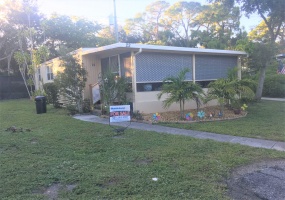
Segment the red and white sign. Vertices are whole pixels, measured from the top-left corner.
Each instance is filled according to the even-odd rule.
[[[126,122],[131,120],[130,111],[130,105],[119,105],[115,106],[110,106],[110,113],[109,118],[110,116],[110,122]]]

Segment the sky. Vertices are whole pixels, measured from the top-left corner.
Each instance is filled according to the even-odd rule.
[[[109,22],[109,16],[114,13],[113,0],[38,0],[38,4],[41,12],[47,15],[49,15],[55,12],[56,13],[64,15],[84,17],[84,18],[106,24],[110,23]],[[150,4],[156,0],[116,0],[116,6],[117,18],[118,24],[123,25],[124,21],[129,18],[133,18],[136,14],[145,10],[146,6]],[[247,31],[253,28],[260,23],[261,19],[256,15],[250,17],[250,19],[242,16],[241,22],[241,26],[244,26]],[[199,2],[202,4],[207,4],[207,0],[190,0],[193,1]],[[180,0],[165,0],[172,5]]]

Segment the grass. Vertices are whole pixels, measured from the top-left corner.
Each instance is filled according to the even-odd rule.
[[[116,137],[111,128],[106,125],[85,122],[73,119],[62,109],[55,109],[48,107],[46,114],[35,115],[35,104],[28,100],[16,100],[14,101],[4,101],[0,102],[0,193],[0,199],[47,199],[44,193],[47,188],[55,184],[68,185],[75,185],[74,189],[70,191],[63,187],[58,194],[58,199],[226,199],[227,186],[224,182],[234,168],[249,163],[266,159],[276,159],[285,158],[284,152],[247,147],[236,144],[219,143],[208,140],[200,140],[188,137],[128,129],[122,137]],[[4,129],[12,126],[21,127],[26,131],[13,133]],[[152,181],[153,177],[158,177],[158,181]],[[25,129],[31,129],[30,133]]]
[[[249,106],[248,115],[244,118],[234,120],[222,121],[193,123],[189,124],[162,123],[161,125],[185,129],[197,130],[201,131],[232,135],[246,137],[265,139],[272,140],[281,141],[285,141],[285,102],[262,101],[259,103],[255,103]]]

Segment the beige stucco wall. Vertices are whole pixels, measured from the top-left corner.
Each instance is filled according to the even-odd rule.
[[[140,112],[147,113],[163,112],[170,111],[177,111],[181,108],[179,108],[179,103],[175,103],[173,104],[168,108],[167,109],[163,108],[163,106],[162,101],[166,99],[167,95],[166,94],[162,96],[161,100],[157,100],[157,95],[160,91],[152,91],[150,92],[137,92],[135,95],[136,102],[135,100],[134,105],[134,111],[139,110]],[[185,105],[185,109],[196,109],[196,105],[195,101],[191,100],[190,101],[186,101]],[[207,106],[217,105],[217,101],[214,100],[207,103]],[[204,89],[205,92],[207,92],[207,89]]]
[[[39,77],[38,70],[36,70],[35,77],[35,89],[37,90],[42,89],[42,84],[53,82],[55,80],[48,80],[47,73],[47,66],[52,67],[53,73],[53,78],[55,78],[58,72],[63,71],[63,68],[59,67],[60,65],[60,59],[58,58],[56,58],[41,64],[37,69],[40,68],[41,81],[40,79],[39,81]]]
[[[74,55],[79,61],[82,65],[87,71],[88,72],[86,85],[83,94],[85,99],[86,98],[91,98],[91,96],[90,85],[98,82],[98,74],[101,73],[101,60],[93,54],[87,55],[81,55],[82,51],[78,51],[77,54]],[[42,85],[43,82],[43,84],[55,81],[53,80],[48,80],[47,77],[47,66],[52,66],[54,79],[58,72],[63,71],[63,68],[59,67],[61,62],[59,58],[56,58],[41,64],[40,67],[39,65],[41,75],[42,83],[39,79],[38,71],[36,71],[36,74],[35,79],[36,85],[35,86],[36,90],[41,89]]]
[[[91,97],[91,90],[90,85],[96,84],[98,81],[98,76],[101,72],[101,62],[100,58],[95,56],[94,54],[89,54],[91,55],[83,55],[82,58],[82,63],[83,67],[87,70],[88,74],[87,75],[87,80],[86,85],[84,91],[84,98],[86,98],[90,99]]]

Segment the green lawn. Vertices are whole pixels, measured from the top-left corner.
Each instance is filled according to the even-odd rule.
[[[285,141],[285,102],[266,101],[262,101],[259,103],[255,103],[249,106],[248,115],[244,118],[233,120],[224,121],[208,122],[203,123],[203,122],[187,124],[164,123],[160,125],[195,130],[225,134],[239,136],[264,139],[281,141]]]
[[[182,136],[178,136],[128,129],[122,137],[114,137],[114,132],[106,125],[85,122],[73,119],[62,109],[58,110],[48,107],[47,114],[35,115],[35,104],[28,100],[17,100],[13,101],[0,101],[0,199],[45,199],[44,191],[53,184],[70,185],[76,186],[70,191],[63,187],[58,194],[59,199],[203,199],[226,199],[227,188],[224,181],[228,176],[231,170],[238,166],[265,159],[271,159],[285,158],[284,152],[247,147],[234,144],[220,143],[208,140],[200,140]],[[26,131],[13,133],[4,130],[11,126],[21,127],[25,129],[31,129],[31,132]],[[153,177],[158,177],[158,181],[152,181]]]

